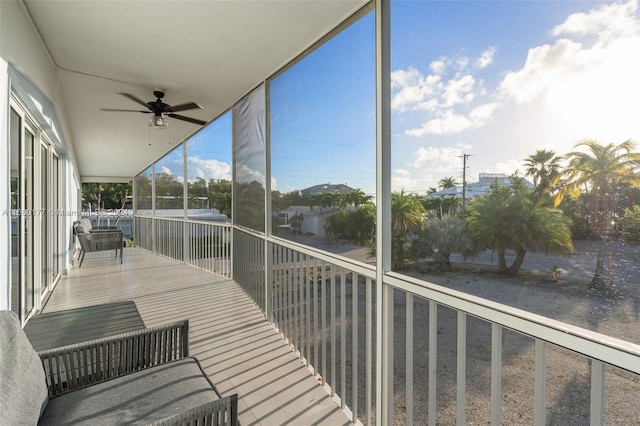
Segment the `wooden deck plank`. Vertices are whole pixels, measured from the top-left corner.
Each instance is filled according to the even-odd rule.
[[[101,253],[88,253],[81,269],[72,268],[67,276],[62,278],[43,311],[52,312],[95,304],[134,300],[146,326],[153,326],[185,318],[190,320],[190,353],[198,358],[207,373],[223,395],[237,392],[239,396],[239,418],[242,425],[275,425],[286,424],[309,425],[317,424],[344,425],[350,424],[349,419],[316,381],[238,285],[230,279],[182,264],[138,248],[126,248],[122,266],[100,257]]]

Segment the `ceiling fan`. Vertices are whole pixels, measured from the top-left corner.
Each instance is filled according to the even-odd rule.
[[[118,93],[147,108],[147,110],[135,110],[121,109],[101,108],[102,111],[119,112],[129,112],[152,113],[155,115],[149,121],[151,126],[157,128],[166,128],[168,124],[166,117],[169,117],[188,122],[200,125],[206,124],[206,122],[198,119],[177,114],[177,112],[194,109],[203,109],[198,103],[190,102],[172,106],[163,102],[162,99],[165,94],[162,90],[156,89],[153,93],[156,98],[156,101],[145,102],[134,95],[127,93]]]

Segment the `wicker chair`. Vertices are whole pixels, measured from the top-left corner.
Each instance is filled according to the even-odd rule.
[[[0,417],[10,424],[151,424],[155,425],[204,424],[237,425],[237,394],[222,398],[195,358],[188,356],[188,320],[157,327],[49,350],[36,354],[21,328],[17,316],[11,312],[0,310]]]
[[[79,255],[79,267],[81,267],[86,253],[104,251],[115,250],[115,258],[118,259],[118,251],[120,255],[120,263],[123,263],[123,253],[124,239],[122,231],[115,228],[88,228],[83,221],[76,221],[73,226],[74,234],[77,237],[81,247]]]

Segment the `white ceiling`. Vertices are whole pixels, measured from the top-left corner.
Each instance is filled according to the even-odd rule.
[[[198,130],[200,126],[172,119],[168,130],[148,130],[148,114],[100,111],[100,108],[140,109],[138,105],[117,93],[130,93],[146,101],[154,100],[153,88],[161,88],[166,90],[165,102],[172,105],[193,101],[203,106],[203,110],[184,111],[180,114],[208,121],[213,120],[266,78],[298,55],[367,2],[363,0],[300,0],[118,1],[92,1],[24,0],[27,9],[57,67],[70,128],[82,179],[88,181],[101,177],[114,180],[135,175],[178,143]]]

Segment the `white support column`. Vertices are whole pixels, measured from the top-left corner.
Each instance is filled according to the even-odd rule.
[[[265,274],[264,278],[265,282],[264,297],[265,316],[269,319],[272,319],[271,294],[272,273],[273,263],[273,258],[270,253],[268,239],[267,237],[272,235],[272,211],[271,188],[271,160],[270,115],[270,85],[268,81],[264,81],[265,93],[265,104],[264,108],[265,114],[265,172],[265,235],[264,242],[265,264]]]
[[[156,166],[154,162],[152,166],[151,181],[151,185],[152,189],[151,194],[151,230],[151,250],[153,253],[157,253],[157,244],[156,221],[156,192],[155,171]]]
[[[7,108],[9,104],[9,87],[8,64],[0,57],[0,130],[0,160],[4,164],[0,169],[5,173],[0,173],[0,199],[2,203],[0,206],[1,211],[8,213],[2,216],[2,223],[0,226],[0,258],[0,275],[3,284],[0,287],[0,310],[11,310],[11,250],[10,246],[11,242],[11,216],[9,212],[11,208],[9,191],[10,185],[10,161],[8,124],[7,119],[9,115]]]
[[[390,2],[386,0],[375,0],[376,76],[376,211],[377,215],[376,236],[376,400],[376,418],[378,424],[392,424],[393,416],[392,403],[393,373],[392,320],[393,294],[393,290],[384,285],[384,274],[391,269],[391,205],[390,201],[391,191],[391,125],[390,102],[391,98],[390,75]]]
[[[183,142],[183,183],[183,209],[182,232],[183,237],[182,246],[183,244],[182,251],[183,251],[182,262],[186,264],[191,264],[190,254],[191,248],[190,230],[187,223],[189,203],[188,178],[187,162],[188,160],[188,141]]]

